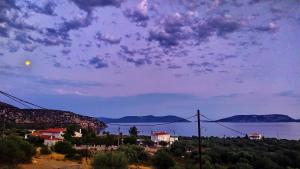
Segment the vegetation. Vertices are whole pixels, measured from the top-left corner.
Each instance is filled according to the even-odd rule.
[[[25,162],[30,162],[32,158],[33,155],[35,155],[35,150],[33,146],[29,143],[25,141],[20,138],[16,137],[8,137],[0,139],[0,164],[2,163],[15,164]]]
[[[158,169],[170,169],[174,167],[175,166],[175,162],[171,155],[167,152],[164,150],[160,150],[156,152],[153,158],[153,165]]]
[[[48,146],[43,145],[40,150],[40,153],[46,155],[51,154],[51,152],[48,147]]]
[[[137,144],[137,137],[133,136],[128,136],[124,138],[123,142],[124,144],[135,145]]]
[[[107,153],[99,153],[95,155],[93,159],[92,164],[93,169],[127,169],[128,165],[128,162],[125,154],[121,152],[109,152]]]
[[[27,141],[35,146],[37,146],[38,147],[43,145],[44,141],[44,139],[40,137],[36,136],[28,136]]]
[[[208,138],[203,138],[203,148],[202,163],[205,169],[259,169],[273,169],[300,168],[300,141],[284,140],[270,139],[256,140],[250,140],[246,138],[222,138],[210,137]],[[168,151],[172,154],[175,159],[179,159],[179,156],[183,156],[186,157],[182,161],[184,168],[197,168],[198,157],[197,148],[197,137],[193,138],[181,138],[182,142],[176,142],[172,145]],[[183,150],[191,150],[190,153]]]
[[[149,154],[145,152],[144,148],[140,146],[134,145],[123,145],[118,148],[118,149],[119,152],[123,152],[126,156],[128,160],[128,162],[132,164],[132,163],[147,162],[149,159]]]
[[[133,136],[137,137],[139,132],[137,128],[134,126],[129,129],[129,133],[132,137]]]

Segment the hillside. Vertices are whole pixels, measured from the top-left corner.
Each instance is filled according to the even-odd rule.
[[[75,124],[83,128],[87,128],[89,127],[94,129],[98,129],[106,127],[105,123],[95,118],[81,115],[73,113],[68,111],[41,109],[21,109],[5,103],[0,102],[0,121],[6,120],[6,125],[12,125],[12,126],[16,125],[22,127],[40,129],[40,128],[57,127],[65,127],[71,124]]]
[[[100,120],[107,123],[148,123],[165,122],[189,122],[189,121],[183,118],[175,116],[167,115],[169,116],[157,116],[150,115],[146,116],[127,116],[117,119],[101,117],[97,118]]]
[[[270,114],[268,115],[237,115],[226,118],[220,119],[215,121],[218,122],[240,122],[244,123],[251,122],[296,122],[300,120],[293,119],[287,115],[277,114]]]

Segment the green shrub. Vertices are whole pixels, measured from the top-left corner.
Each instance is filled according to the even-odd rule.
[[[99,153],[95,155],[93,159],[92,164],[93,169],[127,169],[128,167],[128,162],[126,157],[124,153],[120,152],[111,152],[107,153]]]
[[[129,163],[135,163],[144,162],[148,160],[149,159],[149,155],[145,152],[144,148],[136,145],[123,145],[118,148],[118,151],[123,152],[126,156],[128,160]]]
[[[145,139],[143,142],[144,145],[146,146],[153,147],[155,143],[154,141],[153,143],[153,141],[149,139]]]
[[[134,136],[128,136],[124,138],[123,143],[125,144],[136,145],[137,143],[137,138]]]
[[[160,141],[159,144],[160,145],[164,147],[168,145],[168,143],[164,141]]]
[[[184,156],[186,153],[186,146],[183,142],[177,141],[173,143],[170,148],[170,151],[173,155],[177,157]]]
[[[73,152],[74,152],[74,150],[71,144],[72,143],[66,142],[57,142],[54,146],[54,148],[55,152],[63,154],[67,154]]]
[[[28,136],[27,141],[32,144],[38,147],[43,145],[44,141],[44,139],[40,137],[36,136]]]
[[[164,150],[160,150],[156,152],[153,158],[153,165],[154,165],[156,169],[170,169],[175,166],[175,162],[171,155],[169,154]]]
[[[6,138],[0,139],[0,163],[9,164],[14,164],[24,162],[30,162],[32,158],[32,157],[35,153],[35,149],[34,146],[27,142],[19,138],[15,137],[10,137]]]

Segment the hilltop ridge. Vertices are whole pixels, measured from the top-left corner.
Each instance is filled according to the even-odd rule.
[[[189,122],[189,121],[183,118],[172,115],[162,116],[158,116],[149,115],[145,116],[127,116],[120,118],[109,118],[101,117],[97,118],[107,123],[147,123],[164,122]]]
[[[95,129],[99,129],[107,127],[105,123],[93,117],[85,116],[81,115],[68,111],[57,110],[43,109],[22,109],[0,101],[0,122],[4,119],[8,125],[15,125],[24,127],[29,128],[34,128],[36,129],[52,127],[65,127],[71,124],[75,124],[82,128],[87,128],[89,127]]]
[[[300,122],[300,120],[295,119],[290,117],[291,116],[279,114],[268,114],[266,115],[237,115],[225,118],[220,119],[215,121],[216,122],[240,122],[244,123],[251,122]]]

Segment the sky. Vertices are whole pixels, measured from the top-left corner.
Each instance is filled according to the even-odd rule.
[[[300,0],[172,0],[16,0],[0,0],[0,89],[21,98],[50,109],[59,109],[72,111],[80,114],[98,117],[120,117],[128,115],[175,115],[186,117],[194,114],[199,108],[202,113],[212,118],[219,118],[239,114],[270,114],[277,113],[286,114],[296,118],[300,117]],[[1,95],[0,100],[22,107]]]

